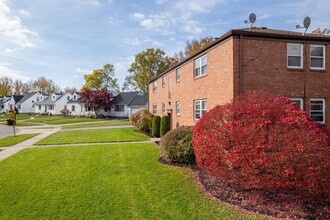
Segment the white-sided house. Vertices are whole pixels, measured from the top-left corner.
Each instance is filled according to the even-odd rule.
[[[86,113],[86,109],[84,103],[81,103],[80,100],[80,94],[81,93],[77,92],[73,94],[67,104],[67,108],[69,111],[70,112],[70,116],[85,116]]]
[[[8,112],[9,108],[9,102],[11,98],[10,96],[3,96],[2,98],[1,96],[0,103],[0,113],[4,113]]]
[[[44,114],[44,113],[56,115],[60,115],[62,110],[66,108],[67,103],[71,96],[69,93],[61,94],[63,93],[52,93],[54,94],[50,94],[47,98],[42,101],[38,102],[35,103],[35,112],[37,113]],[[69,95],[69,99],[68,97]]]
[[[133,113],[139,110],[148,106],[148,96],[140,94],[139,92],[122,92],[117,95],[112,101],[112,106],[110,114],[111,117],[125,118],[129,118]]]
[[[32,92],[34,93],[27,93],[23,95],[23,98],[18,101],[16,105],[19,112],[20,113],[35,113],[35,103],[36,103],[42,100],[43,96],[41,93],[37,92]]]
[[[18,107],[18,103],[23,97],[23,95],[12,95],[10,99],[8,105],[9,103],[9,107],[8,111],[11,107],[12,108],[14,109]]]

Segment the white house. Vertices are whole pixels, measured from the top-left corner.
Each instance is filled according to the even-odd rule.
[[[18,103],[23,97],[23,95],[12,95],[10,99],[8,105],[9,103],[9,109],[7,111],[11,108],[17,108]]]
[[[112,107],[110,113],[110,117],[128,118],[134,113],[139,110],[143,108],[148,108],[148,96],[141,94],[138,92],[123,92],[119,94],[112,100]]]
[[[81,93],[77,92],[73,94],[72,93],[71,99],[67,102],[67,106],[66,106],[69,111],[71,116],[84,116],[86,114],[87,110],[85,107],[84,103],[81,103],[80,100],[80,94]]]
[[[8,112],[9,108],[9,100],[12,98],[9,96],[2,96],[4,97],[0,97],[0,113],[3,113]]]
[[[36,102],[35,105],[35,113],[39,113],[40,114],[44,113],[56,115],[60,115],[62,110],[66,108],[67,103],[70,99],[71,98],[71,94],[67,93],[64,94],[60,93],[54,93],[52,94],[51,94],[46,98],[42,101]]]
[[[16,105],[17,109],[18,109],[19,113],[35,113],[35,103],[40,101],[43,99],[43,95],[41,93],[37,92],[32,92],[34,93],[28,93],[24,94],[23,98],[18,101]]]

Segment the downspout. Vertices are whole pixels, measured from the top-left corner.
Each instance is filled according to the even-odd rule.
[[[242,95],[243,93],[243,36],[244,35],[240,34],[240,42],[239,55],[240,53],[239,61],[240,65],[239,76],[239,95]]]

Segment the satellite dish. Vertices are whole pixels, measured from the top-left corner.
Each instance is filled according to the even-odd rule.
[[[309,17],[305,17],[304,21],[303,22],[303,26],[298,25],[300,24],[296,25],[297,30],[298,29],[301,28],[305,28],[304,36],[307,31],[311,23],[311,18]]]
[[[249,21],[247,20],[243,21],[246,23],[251,23],[250,30],[251,28],[255,22],[256,20],[256,15],[253,13],[252,12],[249,16]]]

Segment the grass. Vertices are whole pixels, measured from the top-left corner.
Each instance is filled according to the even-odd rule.
[[[135,132],[133,128],[117,128],[113,129],[109,129],[87,130],[65,131],[58,132],[47,137],[36,143],[36,145],[48,145],[65,144],[88,143],[94,143],[117,142],[140,141],[145,141],[149,139],[147,136],[141,133]]]
[[[29,122],[42,123],[51,125],[66,124],[74,123],[89,122],[95,122],[95,120],[100,121],[103,119],[99,119],[83,118],[72,118],[57,116],[51,116],[53,117],[43,118],[37,118],[29,120]]]
[[[107,122],[101,121],[103,122],[93,123],[79,124],[73,125],[69,125],[63,126],[61,127],[65,129],[74,128],[81,128],[92,127],[96,127],[113,126],[130,125],[132,124],[128,121],[111,121]]]
[[[159,149],[152,144],[139,144],[103,145],[90,146],[37,148],[25,150],[12,157],[0,162],[0,219],[257,219],[257,217],[245,213],[227,205],[223,205],[206,197],[201,191],[195,181],[194,174],[188,168],[171,167],[158,163]]]
[[[24,141],[33,137],[39,134],[19,134],[21,135],[17,135],[16,137],[12,135],[13,136],[8,136],[0,139],[0,147],[8,146],[12,146]]]

